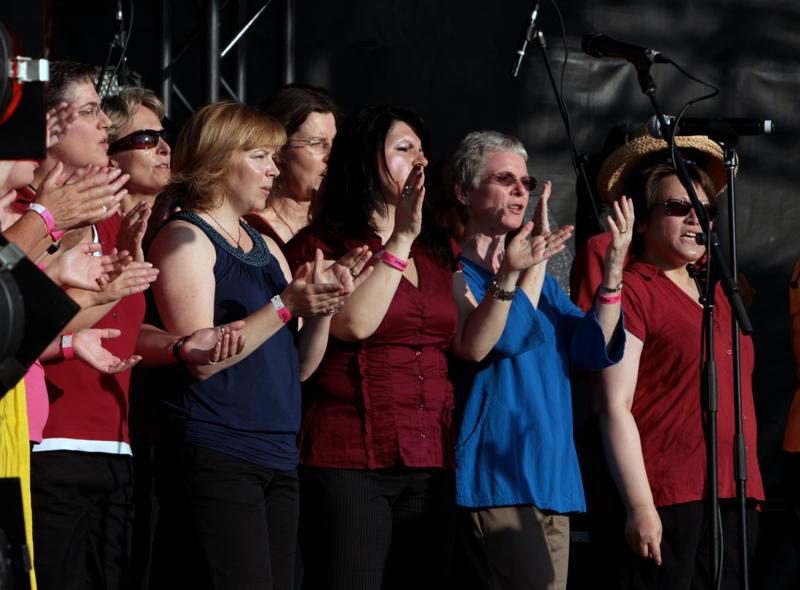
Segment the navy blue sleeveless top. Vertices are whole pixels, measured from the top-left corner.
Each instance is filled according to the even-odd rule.
[[[300,424],[300,400],[299,362],[293,335],[288,326],[284,326],[257,349],[234,365],[203,381],[192,380],[162,400],[173,432],[186,442],[231,455],[269,469],[286,470],[295,468],[297,463],[296,437]],[[199,227],[215,246],[216,262],[213,269],[216,284],[214,306],[214,326],[245,318],[262,307],[287,286],[282,270],[259,233],[242,221],[240,226],[252,239],[254,246],[247,254],[232,246],[210,225],[195,213],[181,210],[166,221],[182,220]]]

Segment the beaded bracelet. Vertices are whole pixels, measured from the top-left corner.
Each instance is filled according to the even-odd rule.
[[[496,280],[493,280],[490,289],[491,294],[494,299],[501,301],[510,301],[513,299],[516,289],[512,290],[505,290],[500,287]]]

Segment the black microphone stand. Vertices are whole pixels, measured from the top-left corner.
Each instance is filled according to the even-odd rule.
[[[705,417],[704,426],[707,456],[707,512],[709,539],[710,571],[714,585],[721,579],[722,571],[720,544],[721,527],[719,509],[717,460],[718,456],[717,427],[718,397],[716,364],[714,359],[713,314],[716,281],[720,281],[731,306],[734,329],[740,328],[746,334],[752,334],[752,328],[740,296],[737,285],[722,255],[717,234],[712,229],[704,208],[698,198],[684,161],[678,149],[673,154],[677,177],[686,190],[702,228],[708,261],[712,272],[703,298],[704,360],[701,377],[701,401],[703,413]],[[641,91],[650,99],[655,114],[659,121],[664,139],[671,146],[674,132],[662,112],[655,95],[656,86],[649,72],[651,63],[641,63],[636,66]],[[742,452],[737,454],[735,460],[737,467],[744,468],[743,437],[740,430],[741,418],[740,390],[737,408],[737,447],[741,436]],[[740,555],[747,555],[745,522],[740,521],[740,542],[746,542],[739,549]],[[734,339],[737,353],[734,368],[736,372],[735,382],[737,389],[740,383],[738,356],[738,330]],[[732,170],[729,169],[729,195],[731,190]],[[736,483],[744,488],[744,479]],[[743,588],[747,588],[747,581],[745,577]],[[737,497],[741,491],[737,488]]]
[[[570,157],[578,182],[583,184],[587,197],[591,203],[597,226],[602,230],[606,229],[598,209],[594,191],[588,178],[585,166],[586,161],[585,157],[578,154],[572,134],[568,113],[554,76],[552,66],[546,49],[547,45],[544,35],[537,25],[534,25],[527,31],[523,49],[527,47],[528,42],[535,40],[543,59],[552,91],[553,91],[567,136]]]
[[[735,423],[734,446],[734,475],[736,486],[739,564],[740,562],[740,589],[749,590],[749,567],[747,551],[746,491],[747,471],[746,454],[747,452],[743,430],[743,406],[741,390],[740,347],[740,335],[737,317],[735,315],[732,319],[732,352],[734,387],[734,412]],[[738,277],[738,264],[736,222],[735,173],[738,162],[737,146],[738,137],[730,135],[718,139],[723,147],[727,181],[728,211],[729,253],[732,276]]]

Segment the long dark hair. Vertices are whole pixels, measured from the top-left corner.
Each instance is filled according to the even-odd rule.
[[[373,219],[375,213],[384,214],[387,207],[385,195],[381,192],[379,155],[384,153],[385,139],[394,124],[399,121],[408,124],[420,139],[423,150],[427,152],[430,144],[430,137],[422,118],[412,110],[390,106],[378,106],[361,109],[345,119],[333,145],[328,164],[321,209],[315,221],[348,237],[363,237],[376,229]],[[446,232],[437,225],[427,201],[423,208],[423,222],[422,231],[416,242],[443,265],[450,266],[454,265],[452,249]]]

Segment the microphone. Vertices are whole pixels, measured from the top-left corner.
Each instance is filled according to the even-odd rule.
[[[678,135],[686,136],[701,135],[719,138],[724,138],[770,134],[774,132],[775,128],[773,121],[769,120],[742,118],[683,118],[680,123]],[[648,134],[656,138],[663,138],[660,123],[657,117],[653,115],[646,125]],[[676,117],[670,116],[664,116],[671,128],[674,127]]]
[[[523,36],[520,48],[517,51],[517,56],[512,67],[511,74],[511,78],[516,78],[526,53],[528,42],[532,40],[536,30],[536,21],[539,11],[539,1],[536,0],[530,17],[530,21]]]
[[[671,63],[670,59],[661,52],[618,41],[600,33],[589,33],[582,38],[582,48],[584,52],[593,57],[604,57],[621,58],[636,66],[647,65],[654,63]]]

